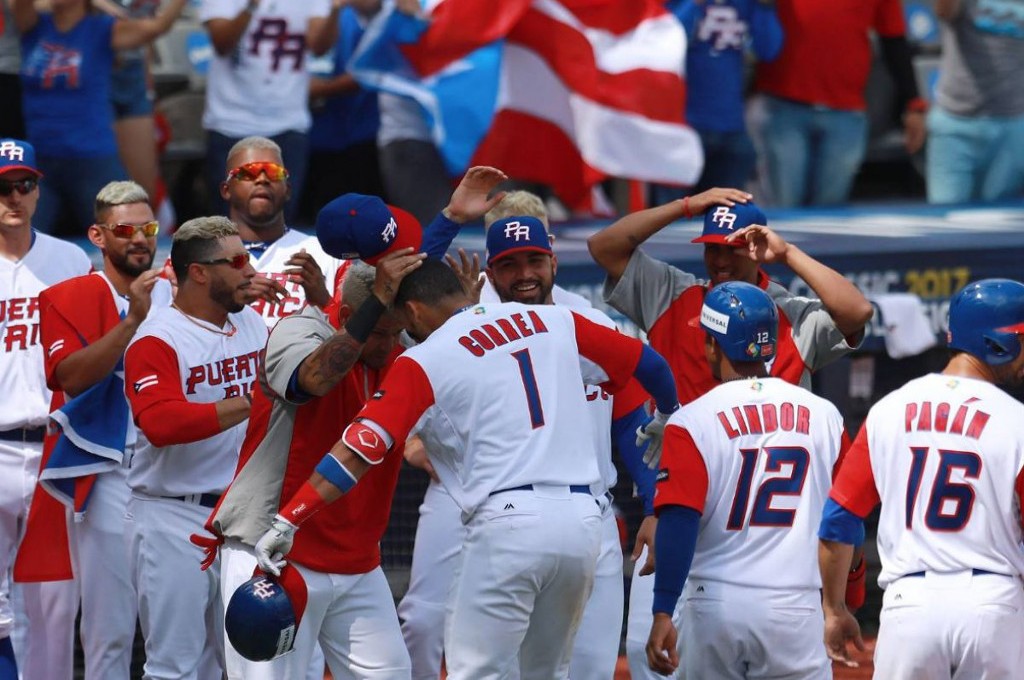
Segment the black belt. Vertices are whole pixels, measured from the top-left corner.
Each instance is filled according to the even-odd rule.
[[[524,485],[493,491],[488,495],[491,496],[507,492],[518,491],[527,491],[534,490],[534,484],[524,484]],[[569,485],[569,489],[570,493],[578,493],[592,495],[592,493],[589,485]],[[558,486],[556,485],[545,485],[548,486]]]
[[[32,428],[18,428],[4,431],[0,431],[0,440],[16,442],[43,442],[46,432],[46,426],[40,426]]]
[[[995,575],[1006,576],[1006,575],[976,568],[971,570],[972,575]],[[912,578],[925,577],[927,573],[926,571],[921,571],[905,574],[902,578]],[[936,573],[942,573],[941,571]]]
[[[169,500],[173,500],[195,504],[208,508],[214,508],[220,499],[220,494],[208,493],[192,494],[184,496],[157,496],[157,498]]]

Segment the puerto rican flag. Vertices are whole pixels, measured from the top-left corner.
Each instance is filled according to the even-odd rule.
[[[371,22],[347,68],[365,86],[415,98],[422,105],[450,173],[459,175],[472,165],[494,165],[514,178],[548,184],[571,207],[587,206],[597,183],[609,176],[678,185],[694,185],[704,164],[699,137],[684,122],[685,92],[683,70],[686,40],[682,25],[655,0],[426,0],[423,18],[404,16],[389,5]]]

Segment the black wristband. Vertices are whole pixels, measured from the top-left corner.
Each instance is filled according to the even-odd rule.
[[[366,342],[381,316],[386,312],[386,307],[373,293],[365,300],[345,324],[345,330],[347,334],[361,344]]]

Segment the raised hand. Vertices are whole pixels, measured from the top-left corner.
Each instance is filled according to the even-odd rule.
[[[478,303],[485,279],[481,276],[480,256],[476,253],[473,254],[471,262],[463,248],[458,248],[460,261],[456,261],[451,255],[445,255],[446,261],[458,277],[466,293],[474,303]]]
[[[129,286],[128,296],[129,300],[129,306],[126,317],[138,324],[145,320],[151,307],[151,292],[161,274],[160,270],[148,270],[137,277]]]
[[[376,274],[372,290],[374,294],[384,305],[389,306],[393,303],[401,280],[409,273],[418,268],[426,257],[426,253],[415,253],[412,247],[400,249],[380,259],[376,265]]]
[[[304,289],[306,299],[311,303],[319,307],[323,307],[331,301],[331,294],[326,285],[326,279],[319,265],[310,253],[303,249],[292,255],[285,263],[289,268],[284,271],[292,281],[297,283]]]
[[[460,183],[453,193],[448,205],[444,210],[445,215],[454,222],[462,224],[481,218],[492,208],[499,203],[506,193],[500,191],[488,199],[488,195],[503,181],[508,179],[504,172],[496,168],[485,166],[474,166],[467,171]]]
[[[776,263],[785,264],[788,253],[788,243],[779,235],[767,226],[759,225],[750,225],[731,234],[726,238],[727,242],[745,239],[747,246],[745,252],[750,259],[759,263]]]
[[[746,203],[754,197],[747,192],[732,188],[721,188],[715,187],[687,198],[687,206],[690,213],[696,216],[702,214],[714,205],[723,205],[732,206],[738,203]]]
[[[279,304],[289,297],[287,289],[279,282],[273,280],[261,274],[258,274],[251,279],[251,285],[248,290],[248,298],[250,303],[256,300],[261,299],[273,305]]]

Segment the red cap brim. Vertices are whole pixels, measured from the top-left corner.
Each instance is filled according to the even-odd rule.
[[[726,245],[734,247],[746,247],[747,243],[743,237],[731,241],[727,240],[725,236],[718,234],[712,234],[710,235],[703,235],[692,240],[691,243],[708,243]]]
[[[397,236],[388,247],[378,254],[364,259],[367,264],[375,265],[388,254],[404,248],[413,248],[415,253],[420,250],[422,243],[422,229],[418,220],[410,213],[394,206],[387,205],[397,224]]]
[[[997,328],[996,330],[1001,332],[1024,333],[1024,321],[1013,325]]]
[[[0,168],[0,175],[6,174],[6,173],[18,170],[26,171],[34,174],[38,178],[43,177],[43,173],[33,167],[21,165],[13,165]]]

